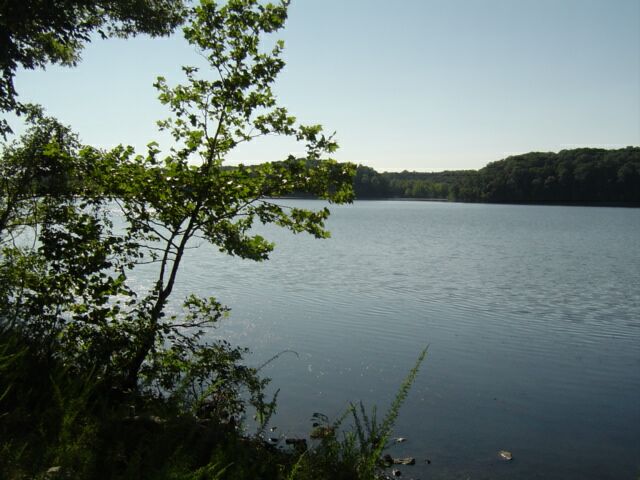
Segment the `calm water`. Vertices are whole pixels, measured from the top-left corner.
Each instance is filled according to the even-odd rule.
[[[253,350],[249,361],[256,365],[280,351],[290,349],[299,354],[286,353],[264,370],[280,391],[279,404],[282,413],[273,420],[279,434],[302,435],[309,433],[311,413],[320,411],[335,419],[351,400],[385,408],[422,348],[429,346],[428,356],[397,423],[394,433],[409,440],[392,448],[392,454],[416,456],[417,466],[403,468],[405,478],[453,478],[636,479],[640,474],[640,209],[477,205],[419,202],[360,202],[350,206],[333,207],[329,226],[333,237],[324,241],[269,228],[264,231],[278,246],[270,261],[261,264],[229,258],[207,247],[189,251],[178,296],[190,291],[216,296],[233,309],[232,317],[214,333]],[[502,464],[496,453],[502,449],[513,451],[514,461]],[[313,208],[321,204],[311,201],[288,202]]]

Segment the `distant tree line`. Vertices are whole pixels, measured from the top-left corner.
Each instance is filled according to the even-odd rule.
[[[386,172],[380,173],[369,167],[359,165],[354,182],[356,197],[360,199],[397,198],[445,199],[455,201],[505,203],[640,203],[640,147],[627,147],[615,150],[588,148],[565,150],[555,153],[534,152],[510,157],[491,163],[479,170],[470,170],[435,172]]]

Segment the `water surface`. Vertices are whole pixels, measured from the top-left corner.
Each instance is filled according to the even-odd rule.
[[[336,418],[352,400],[385,408],[422,348],[429,346],[428,355],[394,430],[409,441],[392,448],[392,454],[416,456],[417,466],[403,468],[405,476],[416,478],[485,478],[606,479],[637,478],[640,473],[640,209],[459,204],[422,202],[364,202],[331,208],[331,240],[319,240],[269,227],[261,230],[278,245],[269,262],[257,263],[226,257],[208,246],[189,251],[176,296],[192,291],[214,296],[232,308],[232,317],[214,333],[253,350],[249,361],[256,365],[280,351],[291,349],[298,354],[285,354],[265,369],[279,392],[280,415],[272,420],[282,434],[303,435],[310,431],[310,415],[317,411]],[[515,459],[509,463],[499,462],[498,450],[512,450]],[[315,209],[320,202],[295,200],[287,203]]]

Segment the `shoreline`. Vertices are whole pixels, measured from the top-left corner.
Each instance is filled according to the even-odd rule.
[[[355,198],[353,202],[366,201],[399,201],[422,202],[455,203],[492,205],[537,206],[556,206],[579,207],[600,207],[623,208],[640,208],[640,202],[492,202],[453,200],[438,198],[400,197],[366,197],[364,198]],[[278,197],[269,197],[275,199],[312,200],[317,200],[322,201],[322,199],[304,196],[297,196]]]

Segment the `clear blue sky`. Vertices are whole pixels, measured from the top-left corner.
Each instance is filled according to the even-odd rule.
[[[323,124],[328,131],[336,131],[341,147],[334,158],[368,165],[380,170],[433,170],[478,168],[509,155],[534,151],[551,151],[586,146],[614,148],[640,144],[640,0],[338,0],[293,0],[287,27],[277,35],[286,41],[286,66],[275,89],[282,104],[303,122]],[[168,140],[156,132],[155,121],[166,116],[151,85],[157,75],[164,75],[171,81],[179,80],[179,65],[199,63],[197,55],[177,35],[173,38],[96,41],[85,49],[81,66],[71,69],[52,67],[43,72],[21,72],[16,80],[21,99],[42,102],[51,114],[76,128],[84,142],[105,148],[126,142],[140,149],[154,138],[166,145]],[[244,147],[232,155],[229,161],[250,163],[284,158],[290,153],[301,153],[303,149],[289,141],[271,139]]]

